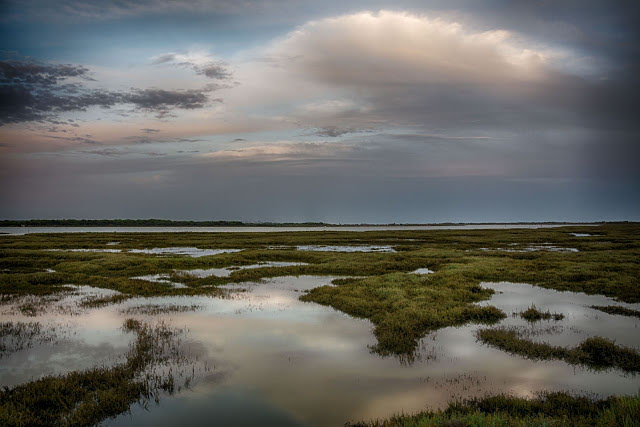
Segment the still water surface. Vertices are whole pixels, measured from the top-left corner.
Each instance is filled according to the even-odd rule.
[[[150,404],[148,410],[135,405],[131,412],[107,421],[106,425],[237,425],[342,425],[345,421],[387,417],[393,414],[444,406],[451,398],[478,395],[489,392],[508,392],[529,397],[537,390],[565,390],[596,393],[601,395],[638,393],[639,377],[612,370],[596,372],[559,362],[536,362],[510,355],[477,342],[474,334],[480,325],[444,328],[425,337],[420,344],[421,357],[410,365],[394,357],[380,357],[368,350],[375,342],[370,321],[353,318],[331,308],[299,301],[298,297],[306,290],[330,283],[329,277],[302,276],[272,278],[259,283],[226,286],[231,289],[244,289],[229,299],[206,297],[173,297],[135,298],[120,304],[73,315],[53,311],[40,320],[68,331],[57,344],[44,344],[4,357],[0,366],[0,385],[13,385],[45,375],[119,362],[132,338],[119,329],[126,315],[121,310],[142,304],[198,304],[202,309],[193,312],[133,316],[151,321],[163,318],[172,326],[188,329],[187,345],[211,368],[199,376],[189,389],[162,398],[159,405]],[[481,284],[496,291],[491,300],[480,302],[502,308],[509,315],[500,325],[517,327],[528,333],[531,339],[567,346],[575,345],[587,337],[599,334],[636,349],[640,348],[640,319],[606,314],[590,309],[590,305],[617,304],[640,310],[640,304],[619,304],[606,297],[548,290],[528,285],[501,282]],[[533,302],[540,309],[565,314],[563,321],[544,321],[531,325],[512,313],[527,309]],[[33,320],[16,314],[2,313],[2,320]],[[82,292],[104,292],[84,287]]]

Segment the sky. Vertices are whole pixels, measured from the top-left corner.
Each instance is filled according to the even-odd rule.
[[[488,0],[434,1],[154,0],[0,0],[0,218],[147,218],[297,222],[384,223],[640,220],[640,3],[636,1],[550,0]]]

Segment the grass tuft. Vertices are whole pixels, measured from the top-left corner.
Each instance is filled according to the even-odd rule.
[[[561,360],[574,365],[583,365],[594,369],[615,368],[634,373],[640,372],[640,352],[630,348],[618,345],[608,339],[600,337],[590,337],[574,348],[566,348],[558,346],[553,346],[547,343],[538,343],[522,338],[515,329],[499,328],[481,329],[477,332],[478,339],[485,343],[513,354],[536,360]]]
[[[592,308],[609,314],[616,315],[621,315],[631,317],[636,317],[640,318],[640,311],[626,308],[626,307],[612,305],[606,306],[598,306],[594,305],[590,307]]]
[[[396,354],[411,360],[415,357],[418,340],[427,333],[442,327],[465,324],[469,322],[482,323],[493,323],[505,317],[503,311],[491,306],[479,306],[472,303],[488,298],[492,291],[481,288],[476,284],[454,273],[439,272],[426,276],[400,273],[357,279],[337,281],[338,286],[325,286],[314,289],[300,298],[304,301],[310,301],[330,306],[354,316],[370,319],[375,325],[374,333],[378,341],[373,350],[383,355]]]
[[[548,311],[542,312],[537,309],[535,305],[531,305],[528,309],[524,311],[519,313],[520,317],[521,317],[529,322],[536,322],[542,320],[548,320],[552,319],[556,321],[562,320],[564,317],[564,315],[560,313],[551,313]]]
[[[115,416],[128,410],[132,403],[149,401],[152,397],[156,399],[160,391],[172,392],[175,387],[171,373],[159,376],[144,375],[145,371],[154,364],[166,363],[175,359],[180,353],[176,339],[178,333],[161,324],[154,327],[133,319],[127,319],[122,327],[126,331],[136,333],[136,338],[127,355],[126,362],[112,367],[100,367],[80,372],[74,372],[64,375],[47,377],[11,388],[4,388],[0,393],[0,425],[94,425],[107,418]]]
[[[535,398],[529,399],[504,394],[453,402],[444,410],[422,412],[414,415],[398,415],[385,420],[353,423],[346,425],[363,427],[368,426],[388,427],[395,426],[447,426],[451,427],[482,426],[564,426],[580,427],[585,426],[640,426],[640,395],[613,397],[598,399],[586,396],[574,396],[564,392],[540,393]]]

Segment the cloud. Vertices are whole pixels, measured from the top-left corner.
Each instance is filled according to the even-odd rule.
[[[421,15],[388,11],[376,13],[365,12],[308,22],[272,46],[268,53],[273,58],[281,58],[311,78],[332,84],[348,86],[432,84],[445,83],[496,83],[506,78],[510,81],[539,79],[544,76],[546,66],[551,63],[556,52],[520,45],[512,33],[500,29],[481,32],[472,32],[458,23]]]
[[[361,132],[365,131],[365,130],[353,128],[348,128],[336,126],[325,126],[315,130],[314,134],[318,136],[329,137],[335,138],[341,136],[352,133]]]
[[[126,149],[108,148],[97,150],[88,150],[80,151],[81,153],[99,156],[110,157],[118,157],[134,155],[140,155],[152,157],[157,157],[166,156],[166,153],[156,152],[134,152]]]
[[[317,160],[336,157],[341,154],[349,153],[357,150],[357,147],[336,143],[313,143],[291,142],[279,142],[253,146],[231,150],[222,150],[201,154],[201,157],[214,160],[231,161],[270,162],[276,161],[297,160]]]
[[[27,85],[52,86],[57,84],[61,81],[73,77],[81,77],[89,80],[88,69],[82,66],[67,64],[44,64],[32,62],[26,62],[14,60],[0,61],[0,84],[23,84]]]
[[[528,39],[517,33],[498,28],[481,31],[461,22],[405,12],[381,11],[355,13],[307,22],[258,53],[258,60],[246,65],[260,71],[242,71],[243,76],[265,74],[263,85],[273,84],[262,92],[254,85],[250,87],[254,99],[264,99],[263,103],[288,101],[293,105],[289,118],[293,122],[309,128],[328,129],[327,136],[340,133],[331,129],[365,129],[387,127],[413,127],[424,131],[446,133],[460,130],[485,133],[494,131],[520,133],[542,128],[591,127],[623,128],[636,125],[632,116],[639,108],[637,79],[627,70],[606,75],[583,61],[580,67],[567,66],[580,61],[581,53]]]
[[[233,0],[217,0],[213,1],[201,0],[173,0],[169,1],[161,0],[114,1],[110,0],[61,0],[54,5],[45,0],[30,0],[26,1],[10,0],[5,0],[7,13],[16,17],[25,17],[39,19],[87,19],[102,20],[124,18],[134,16],[152,14],[167,14],[186,13],[197,14],[214,12],[225,15],[242,13],[248,10],[257,11],[268,9],[275,3],[287,4],[281,0],[244,0],[240,2]]]
[[[153,57],[151,61],[153,65],[162,65],[167,64],[180,67],[191,68],[196,74],[203,75],[208,78],[216,80],[231,80],[232,74],[225,63],[216,60],[210,55],[205,52],[197,52],[177,53],[166,53]]]
[[[76,136],[64,137],[51,135],[47,135],[47,138],[71,142],[76,143],[90,144],[92,145],[96,144],[100,144],[100,142],[93,139],[88,136]]]
[[[91,80],[87,67],[72,65],[43,64],[21,61],[0,61],[0,124],[38,121],[56,123],[59,115],[65,112],[84,111],[91,107],[109,108],[119,105],[133,105],[134,111],[153,112],[160,118],[168,117],[175,108],[188,110],[204,108],[209,102],[220,102],[220,99],[209,100],[208,93],[215,89],[208,86],[202,89],[174,90],[155,88],[132,88],[128,91],[118,91],[90,88],[82,80]]]
[[[140,109],[149,111],[164,112],[174,108],[189,109],[194,109],[203,108],[208,100],[205,92],[201,90],[167,90],[155,88],[149,89],[134,89],[128,93],[114,93],[114,103],[130,103]]]

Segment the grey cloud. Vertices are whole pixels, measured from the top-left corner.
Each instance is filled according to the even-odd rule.
[[[219,64],[212,64],[205,66],[201,67],[197,67],[196,70],[198,74],[202,74],[209,78],[221,80],[226,80],[231,78],[232,76],[230,72],[223,65]]]
[[[152,62],[153,65],[168,63],[174,61],[175,57],[175,54],[171,53],[167,53],[167,54],[160,55],[155,58]]]
[[[361,132],[366,131],[362,129],[344,127],[334,126],[325,126],[317,129],[314,134],[318,136],[329,137],[333,137],[333,138],[341,136],[352,133]]]
[[[100,144],[100,142],[85,136],[76,136],[64,137],[51,135],[47,135],[47,138],[68,141],[73,142],[77,142],[81,143],[94,145],[95,144]]]
[[[63,80],[72,77],[81,77],[86,79],[90,79],[87,68],[81,66],[69,64],[42,64],[34,62],[28,62],[13,60],[0,61],[0,84],[20,84],[29,85],[52,86],[57,84]]]
[[[346,15],[301,26],[285,38],[276,42],[265,54],[273,57],[297,55],[296,61],[282,60],[277,64],[280,68],[334,91],[342,90],[342,97],[353,102],[354,107],[340,112],[339,118],[332,111],[301,110],[295,114],[297,121],[306,126],[319,127],[323,136],[339,136],[343,129],[387,126],[410,127],[443,134],[459,131],[491,135],[495,130],[518,132],[552,128],[597,128],[633,132],[638,129],[637,112],[640,108],[640,62],[638,56],[621,68],[588,70],[564,68],[564,63],[580,56],[580,52],[569,52],[567,60],[554,60],[554,51],[532,41],[530,47],[512,35],[499,31],[479,32],[471,27],[417,15],[392,12],[382,12],[378,14]]]
[[[160,112],[169,110],[173,108],[188,109],[194,109],[203,108],[208,100],[206,94],[200,90],[168,90],[153,88],[151,89],[134,89],[128,93],[114,93],[115,99],[114,103],[130,103],[143,110],[156,111]]]
[[[83,111],[91,107],[110,108],[119,105],[133,104],[135,111],[153,112],[160,118],[171,117],[173,109],[203,109],[209,101],[208,93],[213,89],[209,87],[197,90],[169,90],[157,88],[138,89],[133,88],[126,92],[89,88],[81,83],[66,83],[67,79],[73,77],[87,78],[88,69],[80,66],[66,65],[44,65],[27,62],[9,61],[0,61],[0,124],[40,121],[58,123],[56,117],[61,113],[73,111]]]
[[[224,15],[235,14],[250,11],[270,10],[273,5],[280,5],[295,4],[290,0],[244,0],[240,2],[233,0],[217,0],[213,1],[201,0],[196,1],[184,0],[145,0],[131,1],[109,0],[60,0],[54,5],[45,0],[5,0],[7,15],[17,18],[46,19],[86,19],[101,20],[123,18],[145,14],[206,13],[212,13]]]
[[[368,149],[349,151],[339,158],[296,158],[276,165],[247,160],[230,163],[221,162],[211,168],[210,159],[187,156],[144,157],[120,156],[118,161],[111,161],[108,156],[91,162],[73,162],[67,157],[53,163],[42,158],[22,159],[12,162],[0,158],[0,177],[5,184],[0,190],[3,200],[2,213],[5,217],[60,216],[84,215],[90,217],[147,217],[160,213],[169,217],[181,218],[204,212],[209,216],[250,219],[242,215],[255,215],[255,204],[265,208],[258,213],[261,220],[328,220],[348,222],[376,221],[385,222],[571,220],[638,219],[638,199],[627,196],[637,193],[637,181],[606,180],[595,186],[588,176],[567,172],[567,167],[573,161],[570,149],[561,153],[546,153],[539,158],[529,152],[505,152],[486,141],[475,147],[457,146],[453,151],[440,145],[420,144],[388,144],[390,135],[379,135],[380,144]],[[482,174],[483,168],[491,169],[489,162],[499,165],[508,162],[510,167],[519,171],[517,175]],[[541,170],[527,165],[532,161],[547,166],[552,173],[543,176]],[[156,181],[140,179],[156,176],[166,179]]]
[[[147,128],[143,128],[141,129],[140,129],[143,133],[148,134],[154,134],[160,132],[160,130],[159,129]]]
[[[133,152],[129,150],[124,149],[108,148],[97,150],[88,150],[80,151],[81,153],[86,154],[108,157],[119,157],[126,156],[134,154],[138,154],[151,157],[159,157],[166,156],[166,153],[154,152]]]
[[[197,74],[202,75],[211,79],[224,81],[231,80],[232,74],[228,69],[225,63],[218,61],[210,60],[205,62],[200,58],[196,60],[188,54],[174,53],[167,53],[154,57],[151,63],[154,65],[159,65],[168,64],[180,67],[190,68]]]

